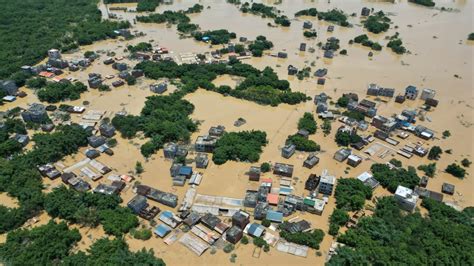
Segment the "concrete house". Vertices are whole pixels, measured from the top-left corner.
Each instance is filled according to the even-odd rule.
[[[328,97],[329,99],[328,95],[323,92],[323,93],[316,95],[315,94],[314,101],[314,102],[316,105],[320,103],[327,103]]]
[[[289,65],[288,68],[288,75],[296,75],[298,73],[298,69],[295,67],[291,65]]]
[[[311,169],[316,165],[319,163],[319,159],[316,155],[312,154],[308,156],[303,163],[303,167],[305,167],[309,169]]]
[[[237,211],[232,217],[232,225],[237,227],[241,229],[244,229],[250,222],[250,214],[246,212],[242,211]]]
[[[361,16],[369,16],[371,11],[369,8],[365,7],[363,7],[361,11]]]
[[[303,24],[303,29],[311,29],[313,26],[312,22],[308,21],[305,21]]]
[[[199,152],[212,152],[214,149],[217,142],[217,139],[211,136],[207,135],[203,136],[199,136],[196,141],[195,144],[195,150]]]
[[[422,93],[420,97],[421,100],[433,99],[436,95],[436,91],[432,89],[426,88],[422,90]]]
[[[249,176],[249,180],[252,181],[259,181],[260,179],[261,171],[260,167],[256,166],[251,166],[248,174]]]
[[[415,86],[409,85],[405,90],[405,98],[411,100],[415,100],[418,96],[418,90]]]
[[[413,190],[406,187],[402,186],[399,185],[395,193],[395,197],[397,200],[401,208],[407,211],[412,212],[415,208],[419,197]]]
[[[335,185],[336,181],[336,179],[334,176],[324,175],[322,177],[321,175],[319,186],[319,192],[325,195],[332,195],[333,189]]]

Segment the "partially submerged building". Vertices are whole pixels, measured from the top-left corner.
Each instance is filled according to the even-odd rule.
[[[401,208],[407,211],[412,212],[415,208],[419,197],[412,189],[399,185],[395,193],[395,197],[397,200]]]

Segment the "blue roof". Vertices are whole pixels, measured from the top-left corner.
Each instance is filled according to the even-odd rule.
[[[249,227],[248,230],[248,234],[258,237],[262,235],[265,229],[264,228],[262,225],[256,223],[252,223]]]
[[[192,173],[192,167],[187,166],[183,166],[181,167],[180,167],[178,175],[191,175]]]
[[[270,210],[268,211],[267,212],[266,219],[271,221],[278,222],[282,222],[283,220],[283,213],[275,211]]]
[[[173,213],[170,211],[163,211],[160,216],[160,218],[171,218],[173,217]]]
[[[210,40],[210,37],[206,36],[205,36],[201,38],[203,39],[201,40],[205,41]]]
[[[161,224],[155,228],[154,233],[160,237],[163,237],[167,235],[172,229],[168,226],[164,224]]]

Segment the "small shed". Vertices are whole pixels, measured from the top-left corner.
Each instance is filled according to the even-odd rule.
[[[155,228],[154,233],[161,238],[163,238],[167,235],[172,231],[172,228],[164,224],[160,224]]]

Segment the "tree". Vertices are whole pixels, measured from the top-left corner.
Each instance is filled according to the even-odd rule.
[[[287,140],[286,141],[287,144],[294,144],[296,148],[296,150],[301,151],[311,152],[320,151],[320,147],[317,143],[312,140],[307,139],[304,137],[300,135],[295,134],[295,135],[288,136]]]
[[[474,31],[472,34],[471,32],[468,36],[468,40],[470,41],[474,40]]]
[[[262,163],[260,167],[261,171],[265,173],[265,172],[269,172],[271,169],[271,165],[267,162],[263,162],[265,163]]]
[[[350,218],[348,213],[345,211],[341,209],[336,208],[331,215],[329,221],[330,221],[329,234],[335,236],[337,235],[340,227],[344,225],[348,222]]]
[[[234,246],[234,245],[229,243],[228,245],[227,243],[226,247],[225,245],[223,249],[225,253],[229,253],[233,251],[235,247]]]
[[[359,142],[362,140],[360,136],[359,136],[354,132],[338,131],[335,136],[335,140],[338,145],[343,146],[347,146],[350,144]]]
[[[240,242],[245,245],[246,245],[250,242],[249,241],[248,237],[244,235],[241,239]]]
[[[280,232],[280,236],[289,242],[295,243],[296,244],[307,246],[314,249],[319,249],[319,245],[323,239],[324,237],[324,233],[322,230],[318,229],[314,229],[313,231],[300,232],[292,233],[289,232],[284,230]]]
[[[47,84],[44,88],[39,89],[37,93],[40,101],[45,101],[49,103],[56,103],[67,99],[72,100],[76,100],[80,98],[80,94],[87,91],[87,86],[80,82],[72,83],[68,81],[66,82],[56,82],[58,83],[51,82]]]
[[[413,189],[419,184],[420,180],[416,172],[416,169],[410,166],[407,169],[399,168],[390,169],[386,164],[376,164],[371,165],[371,171],[375,179],[380,182],[383,187],[388,189],[390,192],[394,193],[399,185]]]
[[[431,164],[423,165],[418,166],[418,170],[424,171],[427,176],[430,177],[434,177],[436,170],[436,163],[429,163]]]
[[[468,167],[466,168],[471,167],[469,166],[473,163],[471,161],[466,158],[464,158],[461,162],[461,163],[463,167]]]
[[[443,130],[442,136],[443,134],[443,138],[447,138],[451,136],[451,134],[449,130],[445,130],[444,132]]]
[[[135,171],[138,175],[139,174],[143,173],[144,169],[141,162],[137,161],[135,165]]]
[[[338,180],[337,185],[335,191],[336,204],[337,208],[352,211],[354,211],[362,209],[365,203],[365,200],[370,200],[372,196],[372,189],[361,181],[357,179],[351,178],[342,178]]]
[[[127,233],[133,228],[138,227],[138,220],[136,216],[127,208],[123,207],[118,207],[113,210],[109,209],[101,211],[99,215],[105,232],[112,235],[119,236],[123,234]]]
[[[325,136],[329,135],[331,131],[331,120],[327,119],[326,118],[323,122],[323,125],[321,127]]]
[[[402,167],[402,163],[401,161],[394,158],[389,161],[389,162],[396,167]]]
[[[271,221],[266,219],[263,219],[261,223],[263,226],[268,227],[271,225]]]
[[[305,112],[302,118],[299,119],[298,125],[298,129],[301,130],[306,130],[311,134],[317,133],[316,132],[317,128],[317,124],[316,122],[313,114],[308,112]]]
[[[223,164],[229,160],[240,161],[245,161],[254,162],[258,161],[263,148],[267,142],[266,137],[266,133],[262,131],[243,131],[241,132],[232,132],[226,133],[217,141],[216,146],[213,152],[213,162],[219,165]]]
[[[465,177],[466,171],[466,170],[462,168],[462,167],[455,163],[451,163],[453,164],[448,165],[445,171],[450,174],[456,177],[461,178],[461,179]]]
[[[441,148],[438,146],[433,146],[430,150],[428,154],[428,159],[433,160],[438,160],[440,156],[443,152]]]
[[[151,230],[147,229],[131,229],[130,233],[135,239],[146,240],[150,239],[152,237],[152,233]]]
[[[154,256],[153,250],[147,250],[143,249],[137,252],[131,252],[126,242],[120,238],[110,239],[106,238],[102,238],[93,243],[88,250],[87,254],[81,251],[75,254],[73,254],[64,259],[63,264],[66,265],[142,265],[165,266],[165,264],[163,260]]]
[[[3,262],[12,265],[29,265],[33,264],[44,265],[51,265],[58,261],[60,261],[68,255],[71,248],[81,239],[81,235],[77,229],[69,230],[65,222],[57,224],[51,220],[48,224],[31,229],[32,230],[20,229],[9,233],[6,242],[0,246],[0,256]]]
[[[350,99],[348,98],[350,97],[342,96],[337,100],[337,104],[341,107],[345,107],[343,108],[347,107],[348,104]]]

